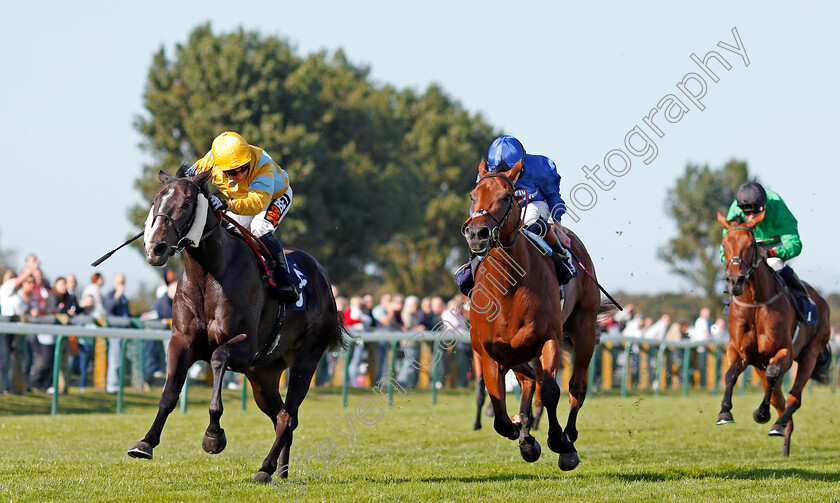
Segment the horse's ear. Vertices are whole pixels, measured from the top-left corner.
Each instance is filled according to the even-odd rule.
[[[509,170],[505,174],[511,181],[515,183],[518,179],[521,173],[523,167],[523,163],[521,159]]]
[[[724,228],[724,229],[728,229],[734,225],[734,223],[727,220],[725,216],[724,216],[722,212],[718,211],[717,214],[717,218],[720,223]]]
[[[203,189],[205,189],[207,183],[212,175],[212,171],[208,170],[201,173],[197,175],[193,178],[194,182],[199,185]]]
[[[160,170],[158,175],[158,179],[162,182],[160,183],[165,183],[172,177],[170,177],[162,170]]]
[[[482,159],[478,167],[478,172],[480,177],[485,177],[488,173],[487,168],[486,170],[487,163],[485,159]]]
[[[748,221],[748,222],[744,224],[747,228],[753,229],[764,220],[765,216],[765,212],[762,212],[756,216],[752,221]]]

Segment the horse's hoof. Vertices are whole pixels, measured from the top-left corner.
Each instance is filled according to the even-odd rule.
[[[530,463],[538,460],[541,455],[541,447],[537,440],[533,437],[526,437],[528,438],[519,441],[520,454],[525,461]]]
[[[762,409],[761,405],[754,410],[753,415],[754,420],[758,423],[763,424],[767,423],[771,417],[770,408]]]
[[[259,471],[255,474],[254,479],[255,482],[264,483],[270,483],[272,479],[271,474],[268,473],[263,471]]]
[[[212,437],[205,433],[202,442],[202,446],[205,452],[212,454],[217,454],[221,452],[225,449],[226,445],[226,436],[223,429],[219,437]]]
[[[474,432],[475,430],[479,430],[483,427],[482,426],[480,423],[476,423],[474,426]]]
[[[127,451],[128,455],[135,458],[146,459],[152,459],[153,455],[153,449],[146,441],[141,441]]]
[[[724,412],[720,413],[717,419],[716,425],[718,425],[729,424],[734,423],[734,418],[731,413],[727,412]]]
[[[575,469],[579,465],[580,461],[577,451],[574,451],[570,453],[561,453],[559,456],[558,465],[561,470],[565,471],[569,471]]]
[[[770,436],[785,436],[785,431],[784,427],[778,424],[773,424],[775,425],[772,425],[768,432],[769,437]]]

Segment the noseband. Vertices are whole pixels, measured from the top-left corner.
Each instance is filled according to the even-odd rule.
[[[504,245],[500,237],[501,229],[508,221],[512,213],[513,207],[518,205],[514,196],[509,200],[509,204],[504,216],[501,220],[487,210],[479,209],[472,213],[462,226],[461,231],[462,235],[466,236],[465,232],[467,226],[474,218],[483,217],[490,227],[489,248],[500,246],[506,250],[514,246],[518,239],[520,233],[513,231],[517,234],[509,245]],[[489,178],[499,178],[505,181],[510,190],[512,196],[515,192],[515,188],[514,184],[510,179],[503,175],[494,173],[486,175],[479,180],[478,185]],[[490,217],[495,222],[496,226],[490,226]]]

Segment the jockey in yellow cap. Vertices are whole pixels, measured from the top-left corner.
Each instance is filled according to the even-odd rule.
[[[288,175],[268,154],[258,147],[248,144],[242,136],[234,132],[223,132],[214,139],[211,150],[187,171],[188,175],[212,170],[212,181],[227,199],[220,198],[215,195],[210,196],[209,201],[214,210],[223,210],[239,223],[250,230],[268,249],[277,266],[276,282],[280,299],[285,302],[297,301],[298,295],[293,285],[294,277],[290,271],[280,242],[274,233],[280,222],[288,212],[292,202],[293,194]]]

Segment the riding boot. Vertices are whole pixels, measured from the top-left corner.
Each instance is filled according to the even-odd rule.
[[[455,274],[455,282],[462,294],[466,296],[469,296],[474,286],[475,275],[478,265],[482,261],[480,257],[471,255],[469,261],[460,268]]]
[[[568,250],[558,242],[556,242],[551,247],[552,252],[551,256],[556,268],[558,281],[562,285],[566,284],[573,278],[577,277],[579,273]]]
[[[777,272],[783,278],[789,290],[793,295],[802,319],[805,324],[812,324],[816,322],[816,305],[805,286],[801,281],[792,268],[787,265]]]
[[[552,239],[552,244],[547,243],[549,240],[544,239],[530,229],[523,229],[522,232],[540,249],[543,254],[548,255],[555,264],[556,274],[558,281],[561,286],[566,284],[573,278],[578,276],[578,272],[573,263],[572,258],[568,251],[560,244],[556,238]]]
[[[277,238],[273,233],[267,233],[259,238],[269,251],[270,257],[274,263],[273,267],[269,267],[269,274],[273,273],[273,277],[279,299],[283,302],[289,303],[298,301],[299,296],[294,286],[294,277],[289,269],[287,261],[281,244]]]

